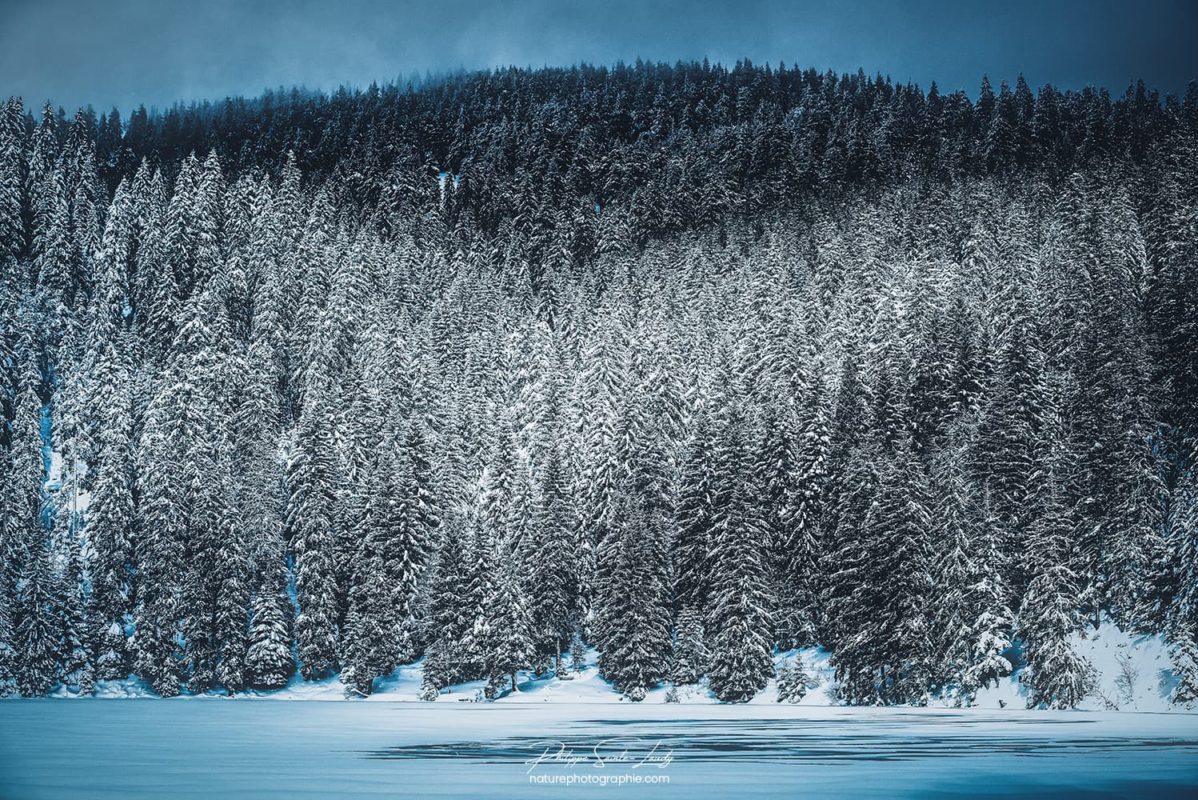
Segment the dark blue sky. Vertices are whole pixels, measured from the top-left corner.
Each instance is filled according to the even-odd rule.
[[[707,58],[731,63],[740,57],[850,72],[858,67],[926,85],[935,78],[944,90],[963,88],[974,94],[983,73],[997,83],[1023,72],[1033,87],[1049,81],[1066,89],[1100,84],[1120,93],[1136,76],[1165,91],[1181,93],[1187,81],[1198,77],[1198,0],[991,0],[984,2],[933,0],[741,0],[734,2],[682,2],[675,0],[512,0],[503,3],[478,0],[192,0],[0,0],[0,95],[21,94],[30,105],[49,99],[69,109],[88,102],[101,109],[258,93],[262,88],[297,84],[324,89],[386,81],[417,72],[514,64],[531,65]]]

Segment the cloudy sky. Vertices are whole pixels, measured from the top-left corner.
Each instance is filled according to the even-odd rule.
[[[190,0],[0,0],[0,97],[19,93],[31,104],[50,100],[69,109],[89,103],[102,110],[259,93],[263,88],[296,85],[325,89],[389,81],[422,72],[507,65],[533,65],[708,58],[729,63],[740,58],[854,72],[858,67],[926,85],[935,78],[943,89],[963,88],[974,94],[981,76],[1013,80],[1021,71],[1034,86],[1049,82],[1065,88],[1104,84],[1119,93],[1137,76],[1165,91],[1179,93],[1198,73],[1198,0],[957,0],[738,0],[734,2],[663,0],[511,0],[502,3],[479,0]]]

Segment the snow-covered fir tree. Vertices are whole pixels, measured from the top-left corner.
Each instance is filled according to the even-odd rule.
[[[286,478],[289,494],[287,513],[288,534],[295,557],[295,581],[299,610],[295,631],[302,674],[309,680],[326,675],[338,666],[338,585],[333,558],[339,521],[338,490],[339,479],[334,449],[335,435],[329,397],[325,388],[312,387],[305,400],[305,408],[298,424],[296,441],[288,465]]]
[[[777,702],[794,704],[801,702],[806,695],[808,688],[808,679],[801,655],[784,660],[777,672]]]
[[[599,554],[600,559],[597,598],[596,641],[600,651],[599,666],[601,674],[629,699],[638,700],[668,674],[670,654],[669,616],[665,568],[665,555],[660,544],[660,517],[623,498],[612,514],[612,529]]]
[[[247,685],[260,689],[276,689],[286,685],[295,670],[291,654],[291,622],[293,610],[284,585],[281,570],[276,570],[274,575],[264,576],[251,607],[251,616],[246,659]]]
[[[704,640],[703,619],[698,610],[691,606],[685,606],[679,611],[675,628],[672,663],[669,678],[677,685],[694,684],[706,673],[707,656]]]
[[[706,618],[709,682],[714,695],[722,701],[744,702],[761,690],[773,671],[772,610],[767,569],[769,548],[766,532],[752,501],[754,487],[748,469],[746,423],[738,408],[739,398],[732,389],[725,396],[726,409],[719,424],[713,481],[711,548],[713,555],[711,589]]]

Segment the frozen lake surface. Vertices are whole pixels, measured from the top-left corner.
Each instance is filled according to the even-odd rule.
[[[509,703],[320,702],[200,698],[169,700],[16,700],[0,702],[0,798],[44,798],[241,798],[562,797],[601,796],[612,790],[625,797],[939,797],[1115,796],[1198,797],[1198,715],[1181,713],[1033,712],[1015,710],[873,709],[826,707]],[[614,789],[597,781],[626,782]]]

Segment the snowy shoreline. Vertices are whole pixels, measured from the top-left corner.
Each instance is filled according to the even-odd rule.
[[[1169,703],[1174,679],[1169,667],[1167,648],[1162,637],[1127,634],[1106,622],[1099,628],[1078,636],[1073,647],[1094,666],[1097,680],[1094,690],[1078,706],[1078,711],[1096,711],[1189,713],[1191,709]],[[165,699],[388,702],[419,702],[423,660],[400,667],[377,683],[374,693],[365,698],[348,691],[338,674],[318,681],[304,681],[298,674],[282,689],[270,691],[247,690],[231,697],[220,691]],[[490,702],[502,704],[609,704],[634,706],[598,673],[596,650],[587,650],[582,672],[568,671],[569,679],[559,679],[551,672],[538,677],[530,672],[520,672],[519,691],[501,696]],[[854,708],[838,702],[834,695],[835,677],[828,652],[816,647],[777,654],[776,666],[800,656],[809,676],[808,692],[798,704],[778,703],[776,678],[770,680],[765,689],[747,703],[753,707]],[[980,690],[971,708],[979,710],[1025,711],[1027,695],[1018,670],[995,685]],[[160,699],[141,680],[98,682],[94,696],[77,696],[61,688],[50,696],[65,699]],[[667,702],[668,683],[650,690],[640,705],[722,705],[703,683],[679,687],[677,704]],[[450,686],[433,705],[488,704],[483,699],[484,680]],[[893,709],[961,710],[953,698],[930,698],[927,706],[888,706]]]

